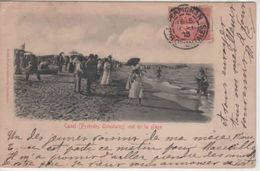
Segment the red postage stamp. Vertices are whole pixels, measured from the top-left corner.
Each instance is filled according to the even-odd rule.
[[[207,6],[200,7],[185,5],[187,4],[183,4],[176,7],[173,7],[169,8],[169,26],[170,27],[165,30],[165,36],[166,38],[174,47],[182,49],[190,49],[194,48],[198,46],[205,40],[209,40],[210,38],[209,29],[210,31],[210,24],[209,19],[211,12],[210,8]]]

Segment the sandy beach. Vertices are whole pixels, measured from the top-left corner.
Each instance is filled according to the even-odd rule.
[[[132,101],[129,105],[127,102],[128,91],[125,90],[125,85],[128,75],[129,70],[126,66],[117,71],[112,73],[112,85],[108,86],[102,86],[95,82],[92,87],[93,93],[89,95],[85,93],[86,91],[86,80],[82,81],[82,93],[76,93],[73,91],[74,81],[73,74],[66,73],[62,73],[58,75],[42,75],[42,81],[37,81],[36,76],[32,75],[29,82],[24,81],[24,75],[15,75],[15,79],[16,109],[16,113],[18,117],[34,119],[71,120],[89,120],[112,121],[140,121],[163,122],[204,122],[209,120],[210,118],[204,115],[203,112],[186,108],[173,101],[164,99],[154,95],[159,92],[148,82],[144,82],[144,98],[140,106],[137,101]]]

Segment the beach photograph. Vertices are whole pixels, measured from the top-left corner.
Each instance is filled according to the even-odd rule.
[[[59,63],[59,56],[51,58],[39,57],[30,54],[27,56],[29,62],[14,75],[15,83],[15,92],[16,116],[21,117],[35,119],[74,120],[127,121],[140,121],[187,122],[191,121],[198,122],[209,121],[212,115],[214,95],[213,69],[211,65],[199,64],[143,64],[138,62],[134,63],[137,58],[132,58],[126,63],[117,61],[112,58],[95,58],[95,55],[83,57],[82,55],[72,55],[70,60]],[[31,61],[34,57],[37,61],[34,67]],[[18,56],[21,60],[23,56]],[[38,62],[39,58],[43,61]]]
[[[16,33],[14,38],[17,46],[13,48],[14,74],[14,88],[16,117],[27,119],[89,121],[129,121],[152,122],[209,122],[212,117],[214,102],[214,69],[212,64],[214,59],[186,50],[175,48],[165,39],[164,31],[168,26],[168,10],[166,5],[158,4],[156,13],[151,3],[139,8],[138,3],[76,3],[72,6],[58,3],[54,5],[41,5],[37,10],[25,5],[18,11],[15,19]],[[135,14],[132,9],[139,9]],[[95,12],[91,9],[100,9]]]

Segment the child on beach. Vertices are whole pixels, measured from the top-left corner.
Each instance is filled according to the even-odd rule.
[[[129,97],[128,103],[130,103],[132,99],[137,99],[138,97],[139,103],[141,106],[141,102],[143,97],[143,89],[142,78],[142,74],[140,70],[141,69],[135,69],[137,70],[133,70],[131,77],[131,80],[129,92],[128,98]]]

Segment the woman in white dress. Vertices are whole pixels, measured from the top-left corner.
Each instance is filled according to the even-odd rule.
[[[140,69],[140,64],[139,63],[134,66],[131,66],[131,70],[128,76],[128,79],[127,80],[125,89],[128,90],[130,89],[131,83],[131,78],[133,74],[133,73],[136,69]]]
[[[100,59],[98,59],[97,70],[97,78],[100,79],[103,72],[102,73],[103,69],[103,61]]]
[[[141,103],[143,96],[143,87],[142,78],[142,74],[140,70],[141,69],[135,69],[132,74],[131,77],[129,93],[128,98],[129,96],[129,100],[128,103],[130,103],[132,99],[138,99],[139,101],[140,106],[141,104]]]
[[[110,84],[111,76],[111,63],[112,62],[108,61],[108,59],[105,59],[104,67],[103,71],[103,75],[101,81],[101,85],[108,85]]]
[[[75,68],[74,72],[75,76],[74,87],[74,92],[75,92],[79,93],[81,90],[81,81],[83,73],[82,58],[81,60],[79,56],[78,56],[74,59],[73,63],[74,61]]]

